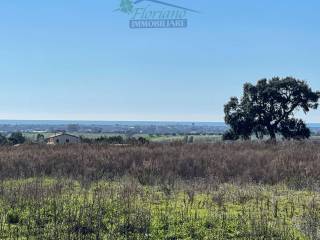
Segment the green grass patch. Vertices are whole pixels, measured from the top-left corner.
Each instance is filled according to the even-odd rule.
[[[3,181],[0,185],[1,192],[0,201],[0,239],[191,239],[315,239],[319,239],[320,205],[320,194],[316,192],[291,190],[282,185],[274,186],[262,186],[254,185],[240,186],[228,184],[219,185],[202,190],[198,190],[194,187],[182,186],[171,188],[167,186],[142,186],[132,181],[107,182],[103,181],[87,184],[69,180],[57,179],[25,179],[27,180]]]

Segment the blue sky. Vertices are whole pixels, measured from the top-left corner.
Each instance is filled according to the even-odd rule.
[[[259,79],[277,76],[294,76],[308,81],[313,89],[320,90],[320,14],[320,1],[276,0],[261,1],[251,0],[203,0],[191,1],[168,0],[166,1],[199,10],[201,14],[188,14],[189,27],[185,29],[129,29],[128,25],[129,15],[112,11],[119,7],[119,0],[56,0],[52,1],[34,0],[0,0],[0,103],[0,119],[52,119],[75,120],[162,120],[185,121],[223,121],[223,106],[231,96],[240,96],[244,82],[254,82]],[[309,114],[306,120],[310,122],[320,122],[320,110]]]

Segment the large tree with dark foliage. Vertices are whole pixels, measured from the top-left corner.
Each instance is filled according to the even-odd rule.
[[[320,92],[312,90],[306,82],[291,77],[283,78],[274,77],[270,80],[264,79],[258,81],[256,85],[248,83],[244,85],[242,98],[240,100],[233,96],[224,108],[225,114],[225,122],[230,126],[230,130],[224,135],[224,140],[234,140],[240,138],[246,140],[250,139],[254,133],[258,139],[262,139],[266,136],[269,136],[271,140],[275,141],[278,134],[287,139],[304,139],[310,137],[310,131],[302,120],[294,118],[294,114],[300,109],[306,114],[311,109],[317,109]]]

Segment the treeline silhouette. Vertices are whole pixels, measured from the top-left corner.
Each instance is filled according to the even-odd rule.
[[[149,140],[143,137],[137,137],[139,138],[131,137],[125,138],[121,136],[111,136],[109,137],[103,136],[96,138],[86,138],[82,136],[80,137],[82,143],[93,144],[126,144],[135,145],[148,144],[149,142]]]
[[[14,132],[9,135],[9,137],[5,136],[1,134],[0,135],[0,145],[13,145],[22,144],[26,142],[26,138],[24,137],[22,133],[18,132]]]

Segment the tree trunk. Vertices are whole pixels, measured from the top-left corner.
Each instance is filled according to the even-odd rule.
[[[276,131],[270,126],[269,128],[268,126],[268,130],[270,137],[270,141],[275,143],[277,141],[276,138]]]

